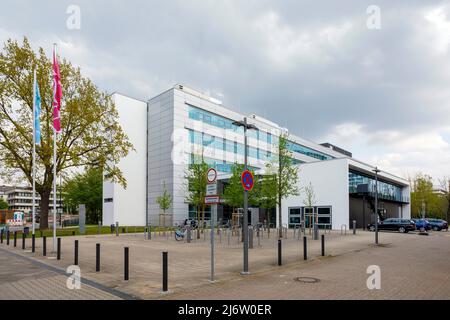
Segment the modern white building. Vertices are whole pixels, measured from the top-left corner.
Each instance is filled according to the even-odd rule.
[[[23,212],[27,214],[31,214],[33,205],[33,192],[32,187],[20,186],[5,187],[5,195],[8,206],[10,210],[19,211]],[[56,201],[57,207],[57,212],[61,212],[64,204],[62,198],[58,193]],[[38,213],[40,209],[40,196],[36,191],[35,196],[35,205]],[[50,197],[50,202],[49,213],[52,214],[53,212],[53,192],[51,192]]]
[[[243,128],[235,125],[234,121],[242,121],[244,117],[259,130],[248,130],[248,164],[258,174],[264,174],[266,163],[276,156],[278,138],[281,132],[287,130],[275,123],[256,115],[245,115],[224,106],[218,100],[182,85],[177,85],[145,102],[114,93],[114,98],[119,114],[119,121],[134,146],[134,150],[118,164],[127,180],[127,189],[111,182],[105,177],[104,185],[103,224],[108,225],[117,222],[121,225],[162,225],[162,214],[155,199],[162,194],[164,184],[172,196],[173,203],[164,219],[166,224],[176,224],[196,215],[195,209],[186,202],[187,186],[185,175],[189,164],[198,161],[202,156],[206,163],[218,170],[221,181],[229,178],[233,163],[244,163],[244,139]],[[360,226],[369,221],[373,203],[373,167],[353,159],[351,153],[329,144],[320,145],[289,133],[289,146],[294,163],[299,166],[299,189],[312,184],[315,196],[313,208],[306,208],[304,193],[284,200],[282,210],[283,222],[292,226],[306,219],[310,211],[318,214],[319,222],[337,229],[355,218]],[[379,172],[379,187],[380,207],[385,208],[387,216],[410,217],[408,181],[385,172]],[[218,209],[218,219],[230,219],[230,208],[221,204]],[[276,211],[263,211],[261,218],[276,224]]]

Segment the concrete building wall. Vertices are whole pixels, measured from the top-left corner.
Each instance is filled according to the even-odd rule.
[[[148,103],[118,94],[114,94],[113,97],[119,116],[118,120],[122,128],[127,135],[135,150],[130,151],[129,155],[121,160],[118,165],[127,181],[127,187],[125,188],[118,184],[105,181],[103,185],[104,189],[103,206],[103,224],[108,225],[118,221],[122,225],[134,226],[145,225],[146,173],[146,138],[147,124],[146,120],[147,108]],[[112,202],[105,203],[105,198],[112,198]]]
[[[311,183],[313,187],[315,198],[315,202],[314,206],[332,206],[332,229],[339,229],[344,224],[348,226],[349,208],[348,185],[348,159],[336,159],[334,160],[325,161],[303,164],[299,165],[299,178],[298,187],[301,193],[297,196],[292,196],[282,201],[282,221],[285,225],[288,220],[288,209],[291,207],[305,207],[306,198],[304,188]]]
[[[148,222],[152,225],[159,225],[161,211],[156,201],[157,197],[161,195],[165,184],[168,191],[173,197],[174,183],[174,168],[172,158],[173,145],[172,140],[174,129],[174,94],[173,90],[169,90],[151,99],[148,103],[148,176],[148,196],[147,200],[148,212]],[[174,206],[167,211],[167,214],[172,215]]]

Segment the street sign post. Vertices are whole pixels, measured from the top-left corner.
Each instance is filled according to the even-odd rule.
[[[217,215],[217,204],[220,203],[220,198],[218,195],[217,184],[216,179],[217,181],[217,171],[213,168],[209,168],[207,172],[207,180],[205,200],[205,205],[211,205],[211,220],[210,218],[211,234],[210,238],[211,244],[211,277],[210,279],[213,283],[214,279],[215,261],[214,245],[215,247],[214,240],[214,226]]]
[[[249,170],[244,170],[241,176],[241,181],[243,188],[247,191],[253,190],[252,189],[254,184],[254,180],[253,175]]]

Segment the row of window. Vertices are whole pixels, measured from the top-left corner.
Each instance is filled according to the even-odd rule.
[[[379,198],[387,200],[392,200],[402,202],[408,201],[408,199],[402,196],[402,187],[397,186],[383,181],[378,181],[378,194]],[[349,171],[349,193],[357,193],[357,186],[360,184],[368,184],[368,192],[375,193],[376,188],[375,183],[375,179],[361,174],[355,171]]]
[[[233,124],[234,121],[212,113],[196,107],[189,105],[189,118],[195,120],[215,126],[224,129],[226,129],[243,134],[244,132],[243,127]],[[294,142],[288,141],[287,146],[290,151],[298,153],[321,160],[326,160],[333,159],[333,157],[324,153],[312,149],[298,144]],[[270,145],[274,144],[278,145],[278,137],[262,130],[252,130],[254,129],[246,131],[248,136],[258,140],[263,141]],[[226,150],[227,146],[225,145],[228,143],[221,138],[215,137],[218,142],[213,141],[203,140],[203,143],[211,143],[216,144],[216,147]],[[250,148],[249,151],[249,156],[259,159],[258,154],[258,150]],[[229,146],[228,151],[234,150],[233,146]],[[243,145],[235,147],[242,149],[242,155],[243,153]],[[233,152],[240,154],[239,150]],[[230,141],[229,143],[234,143]]]
[[[235,141],[232,141],[200,132],[188,129],[189,133],[189,142],[195,144],[213,148],[219,150],[236,154],[244,156],[244,145]],[[272,153],[269,151],[261,150],[247,145],[247,152],[248,156],[253,158],[266,161],[270,161],[272,158]]]
[[[218,172],[225,173],[232,173],[232,168],[235,163],[231,163],[226,161],[215,159],[207,157],[203,157],[203,161],[210,167],[211,167],[215,168]],[[189,160],[189,164],[200,163],[201,163],[202,159],[202,157],[197,155],[191,154],[190,153]],[[248,166],[249,169],[255,171],[260,169],[260,168],[252,166]]]
[[[293,152],[299,153],[320,160],[326,160],[333,159],[333,157],[329,155],[323,153],[304,146],[298,144],[294,142],[288,141],[287,142],[287,149]]]
[[[196,107],[189,105],[189,118],[195,120],[224,129],[231,130],[240,134],[244,135],[244,130],[242,126],[238,126],[233,124],[234,120],[229,119]],[[268,132],[257,129],[252,129],[247,131],[247,136],[265,142],[270,145],[273,143],[278,144],[278,137]]]

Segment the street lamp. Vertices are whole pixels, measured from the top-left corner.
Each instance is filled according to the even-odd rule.
[[[378,245],[378,174],[380,171],[376,166],[374,170],[373,170],[375,173],[375,244]]]
[[[244,202],[243,225],[243,236],[244,240],[243,253],[243,271],[240,273],[243,275],[249,275],[248,266],[248,251],[249,247],[248,240],[248,191],[244,189]],[[247,117],[244,117],[244,121],[236,121],[232,123],[235,125],[244,127],[244,170],[247,170],[247,158],[248,154],[247,149],[247,129],[253,129],[257,130],[258,129],[255,125],[247,123]]]

